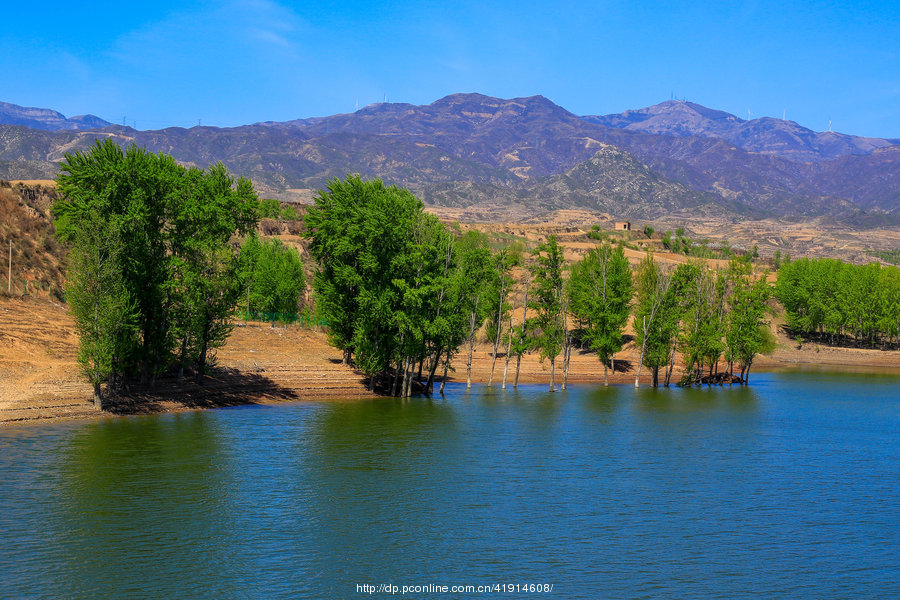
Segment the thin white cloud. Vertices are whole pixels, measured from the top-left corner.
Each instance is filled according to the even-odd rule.
[[[302,55],[298,40],[308,26],[299,16],[290,9],[270,0],[236,0],[199,11],[173,13],[154,23],[121,36],[109,51],[109,55],[126,66],[154,71],[164,68],[172,69],[190,65],[199,65],[212,60],[237,62],[263,54],[270,60],[273,51],[277,51],[281,60],[299,59]]]

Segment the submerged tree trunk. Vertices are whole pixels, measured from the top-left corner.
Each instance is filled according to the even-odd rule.
[[[603,365],[604,371],[604,387],[608,387],[609,384],[608,369],[607,365],[604,361]]]
[[[655,365],[652,369],[652,387],[656,388],[659,387],[659,367]]]
[[[499,305],[498,307],[497,328],[493,345],[493,354],[488,384],[490,387],[493,382],[493,378],[502,329],[503,295],[504,297],[504,280],[501,272],[501,282],[498,301]]]
[[[436,352],[433,358],[429,373],[428,379],[425,387],[426,393],[430,395],[433,390],[433,386],[434,376],[440,361],[440,357],[442,353],[440,347]]]
[[[555,362],[556,358],[554,355],[550,360],[551,367],[549,388],[550,393],[555,391],[554,386],[555,366]]]
[[[448,350],[448,355],[446,360],[444,364],[444,369],[443,376],[440,388],[440,394],[443,395],[444,393],[444,389],[447,379],[450,358]]]

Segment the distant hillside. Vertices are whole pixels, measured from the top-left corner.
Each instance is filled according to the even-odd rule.
[[[49,109],[28,107],[24,107],[10,103],[0,102],[0,124],[21,125],[32,128],[50,131],[95,129],[108,126],[112,124],[94,115],[83,115],[67,118],[59,112]]]
[[[583,117],[586,121],[610,127],[648,133],[684,137],[691,136],[720,138],[738,147],[748,151],[774,155],[794,161],[808,162],[825,161],[848,155],[861,155],[870,154],[875,150],[899,144],[900,140],[861,137],[843,134],[831,131],[815,132],[792,121],[766,117],[750,120],[743,120],[726,112],[710,109],[691,102],[678,100],[664,102],[653,106],[612,115]]]
[[[141,131],[115,125],[92,131],[43,131],[21,126],[0,125],[0,178],[51,178],[65,152],[87,149],[97,138],[110,137],[124,145],[133,143],[169,153],[183,163],[205,167],[220,160],[233,172],[251,177],[264,195],[307,201],[311,190],[323,187],[328,179],[352,172],[408,187],[429,204],[453,207],[478,207],[481,214],[493,213],[526,217],[551,208],[581,208],[649,218],[681,209],[730,215],[832,216],[849,222],[864,211],[867,224],[900,212],[900,146],[889,140],[875,140],[831,133],[815,134],[790,123],[771,119],[745,120],[683,101],[606,117],[579,117],[541,96],[502,99],[476,94],[454,94],[428,105],[374,104],[354,113],[276,123],[268,122],[233,128],[199,127]],[[776,152],[779,133],[784,126],[795,135]],[[731,136],[748,148],[721,136]],[[841,143],[829,146],[830,137]]]
[[[10,241],[13,249],[12,264],[12,276],[14,289],[18,294],[27,289],[32,291],[41,290],[61,294],[64,280],[63,264],[66,252],[56,239],[49,209],[57,197],[55,187],[35,184],[12,183],[0,180],[0,238],[2,242],[0,253],[3,257],[3,275],[0,290],[8,290],[7,272],[8,250]]]

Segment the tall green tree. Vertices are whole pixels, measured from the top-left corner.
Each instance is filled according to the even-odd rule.
[[[250,230],[258,219],[257,199],[249,181],[240,177],[236,182],[221,164],[206,170],[184,168],[166,154],[153,154],[134,145],[124,150],[108,139],[85,151],[65,155],[57,185],[62,198],[53,207],[58,235],[72,246],[73,261],[69,272],[73,314],[81,332],[86,355],[106,356],[93,364],[105,367],[92,369],[91,382],[105,379],[113,389],[127,377],[139,374],[142,383],[171,366],[176,346],[181,345],[181,364],[190,353],[201,375],[210,350],[221,344],[230,329],[230,315],[234,305],[236,238]],[[109,314],[117,314],[122,326],[107,329],[87,326],[88,315],[107,301]]]
[[[503,325],[506,320],[511,307],[509,299],[515,281],[512,275],[512,269],[521,262],[521,251],[518,247],[508,246],[499,249],[493,256],[493,270],[490,282],[492,287],[487,294],[487,305],[490,316],[487,333],[493,344],[491,368],[488,382],[489,386],[493,384],[493,379],[497,356],[503,332]]]
[[[682,384],[698,381],[702,378],[704,368],[708,367],[711,375],[724,349],[724,343],[726,311],[726,296],[728,292],[728,274],[714,271],[701,261],[684,267],[692,272],[686,279],[683,297],[684,309],[683,327],[680,339],[681,348],[685,363],[685,374]]]
[[[57,232],[64,241],[76,242],[81,237],[80,230],[98,221],[113,223],[122,246],[118,255],[119,275],[134,300],[137,312],[138,328],[132,341],[136,346],[127,350],[125,363],[137,362],[142,382],[146,382],[151,373],[165,366],[170,344],[166,291],[168,276],[167,211],[178,199],[184,171],[169,155],[151,153],[134,145],[124,150],[110,140],[98,141],[89,151],[66,154],[61,164],[58,187],[62,200],[54,205]]]
[[[582,338],[598,356],[604,368],[604,385],[608,385],[608,368],[623,345],[623,333],[630,314],[630,306],[633,295],[633,281],[630,267],[621,246],[614,247],[604,244],[591,250],[580,260],[573,265],[569,283],[569,308],[582,333]]]
[[[739,259],[732,259],[731,266],[733,289],[728,299],[729,309],[727,317],[727,329],[725,337],[728,350],[729,372],[733,374],[733,366],[736,362],[740,369],[740,379],[743,384],[749,383],[749,374],[753,361],[757,355],[770,353],[775,348],[775,341],[765,318],[769,311],[768,304],[773,295],[773,290],[767,279],[767,273],[755,278],[750,263]]]
[[[314,206],[305,215],[306,232],[311,256],[317,261],[318,267],[313,280],[317,311],[328,323],[328,336],[332,344],[344,352],[344,362],[349,363],[361,342],[368,347],[363,350],[368,374],[378,372],[390,363],[393,349],[384,346],[385,341],[391,341],[399,324],[394,321],[394,311],[400,300],[397,289],[393,286],[395,259],[407,252],[414,224],[422,208],[422,203],[406,190],[385,186],[381,180],[366,181],[354,174],[342,180],[334,178],[316,198]]]
[[[636,274],[636,304],[634,320],[634,327],[636,334],[636,343],[640,350],[640,356],[635,381],[635,387],[639,387],[639,381],[643,365],[651,369],[653,387],[659,386],[659,370],[672,362],[676,338],[684,311],[681,297],[689,274],[685,269],[668,272],[662,269],[649,253],[641,264]]]
[[[431,373],[446,341],[442,320],[446,314],[443,303],[448,288],[453,259],[446,230],[433,216],[424,212],[422,202],[405,189],[387,187],[379,180],[366,181],[352,175],[343,180],[331,180],[305,217],[311,254],[319,265],[313,283],[318,312],[329,322],[329,340],[344,352],[345,362],[353,361],[369,378],[372,387],[376,378],[393,368],[395,394],[410,395],[417,364],[420,378],[427,357]]]
[[[556,358],[562,350],[565,336],[563,320],[563,293],[564,289],[563,274],[565,263],[562,250],[555,235],[550,235],[547,240],[536,247],[532,253],[533,260],[532,271],[532,307],[537,313],[533,321],[533,326],[529,328],[534,347],[538,349],[542,360],[549,359],[551,368],[549,387],[550,391],[555,391],[554,384]]]
[[[232,329],[234,312],[241,296],[239,273],[239,247],[236,238],[250,233],[258,220],[257,197],[250,181],[244,178],[234,179],[219,162],[206,171],[194,168],[187,170],[182,179],[178,199],[169,209],[169,234],[170,261],[173,265],[172,293],[166,295],[177,302],[176,321],[181,339],[182,363],[187,356],[195,363],[198,383],[202,383],[212,353],[225,342]]]
[[[115,375],[130,348],[134,346],[134,338],[137,328],[137,317],[135,303],[121,277],[121,253],[124,245],[115,223],[95,220],[90,227],[81,228],[70,237],[73,247],[69,255],[70,273],[66,283],[66,300],[71,308],[79,338],[78,360],[82,373],[93,387],[93,396],[96,407],[102,409],[101,385]]]

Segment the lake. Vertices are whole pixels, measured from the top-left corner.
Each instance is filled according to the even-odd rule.
[[[0,598],[387,598],[391,587],[368,594],[365,585],[409,586],[506,585],[506,593],[416,591],[405,597],[464,598],[487,596],[514,598],[900,598],[900,377],[853,374],[756,373],[751,388],[668,390],[576,386],[564,393],[547,394],[544,386],[523,386],[516,391],[449,385],[446,398],[269,405],[75,423],[0,428]],[[552,586],[552,591],[523,591],[530,584]]]

